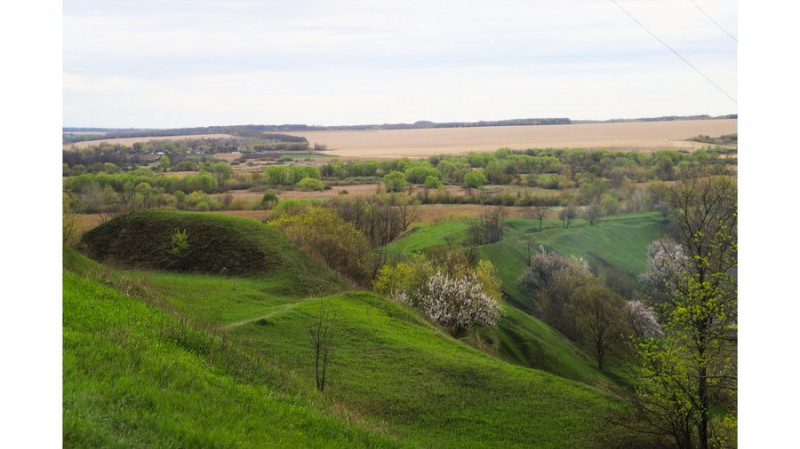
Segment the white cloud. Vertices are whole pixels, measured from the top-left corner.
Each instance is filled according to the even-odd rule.
[[[336,123],[407,121],[422,119],[453,120],[532,116],[567,116],[574,118],[634,117],[668,109],[673,114],[736,112],[734,104],[608,1],[600,0],[508,2],[180,2],[106,2],[90,12],[82,2],[66,2],[64,25],[64,107],[66,124],[108,126],[167,126],[215,124],[227,119],[237,123],[317,122]],[[619,3],[729,92],[736,91],[736,45],[689,2],[627,0]],[[711,1],[699,4],[735,33],[735,3]],[[619,113],[610,114],[607,105],[580,100],[599,93],[611,100]],[[528,114],[526,102],[535,102],[538,114]],[[145,118],[148,123],[128,123],[132,116]],[[643,98],[653,100],[649,107],[639,106]]]

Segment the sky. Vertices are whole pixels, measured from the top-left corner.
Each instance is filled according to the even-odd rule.
[[[298,123],[328,125],[433,121],[468,121],[550,117],[592,120],[698,114],[721,115],[737,113],[737,41],[737,2],[729,0],[616,0],[541,0],[482,2],[456,1],[225,1],[67,0],[63,1],[63,126],[168,128],[217,125]],[[694,68],[666,47],[665,43],[688,61]],[[663,42],[654,39],[634,18]]]

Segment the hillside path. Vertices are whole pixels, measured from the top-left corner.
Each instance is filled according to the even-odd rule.
[[[261,319],[268,318],[277,314],[288,310],[295,306],[295,305],[299,303],[290,303],[271,311],[266,314],[257,316],[226,324],[222,327],[227,330],[232,328],[241,326]]]

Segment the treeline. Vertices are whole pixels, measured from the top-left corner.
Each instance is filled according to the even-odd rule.
[[[671,181],[677,179],[683,171],[702,166],[717,166],[724,172],[726,164],[736,164],[736,158],[720,157],[728,150],[710,148],[689,152],[674,150],[662,150],[651,153],[608,151],[609,150],[535,149],[520,151],[501,149],[494,153],[471,153],[461,156],[433,156],[423,160],[412,161],[406,158],[382,161],[344,161],[334,160],[320,168],[323,179],[341,180],[369,177],[383,177],[392,172],[402,172],[407,182],[422,184],[429,175],[438,179],[444,184],[478,188],[484,184],[519,185],[549,189],[560,189],[577,186],[600,178],[618,187],[625,180],[632,182],[645,182],[653,180]]]
[[[237,126],[216,126],[168,129],[139,129],[117,130],[105,130],[97,128],[65,128],[63,136],[65,144],[79,141],[98,140],[105,140],[119,138],[136,138],[159,137],[211,134],[228,134],[240,137],[262,138],[284,142],[308,142],[304,137],[273,133],[269,134],[268,131],[275,131],[274,127],[266,125],[239,125]],[[74,134],[73,131],[106,131],[105,134]]]
[[[715,145],[738,145],[738,134],[735,133],[733,134],[722,135],[718,137],[713,137],[706,135],[700,135],[693,137],[688,140]]]
[[[636,122],[648,122],[667,121],[690,120],[710,120],[733,119],[738,119],[738,114],[733,114],[718,116],[713,116],[702,114],[704,115],[676,116],[668,116],[652,117],[628,119],[612,119],[599,121],[585,120],[577,120],[572,123],[576,124],[589,123],[613,123]]]
[[[263,134],[267,137],[251,138],[196,138],[177,140],[152,140],[144,142],[137,142],[129,146],[116,143],[102,142],[83,149],[74,148],[62,151],[62,160],[69,166],[82,165],[86,166],[96,163],[112,163],[132,169],[158,158],[154,156],[160,153],[168,155],[174,162],[179,162],[187,157],[202,160],[202,156],[208,156],[218,153],[229,153],[238,152],[243,153],[242,160],[252,157],[270,157],[270,152],[297,151],[308,151],[310,147],[307,141],[293,141],[285,140],[278,134]],[[272,156],[281,157],[276,152]]]

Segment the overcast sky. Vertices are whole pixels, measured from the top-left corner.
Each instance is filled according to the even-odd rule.
[[[328,125],[433,121],[468,121],[539,117],[568,117],[574,119],[636,118],[650,116],[737,113],[737,90],[737,44],[725,31],[738,38],[735,0],[618,0],[619,5],[720,87],[725,94],[653,37],[610,0],[530,0],[515,2],[425,2],[253,1],[237,0],[203,1],[89,1],[65,0],[63,4],[64,94],[64,126],[128,127],[181,127],[214,125],[299,123]]]

